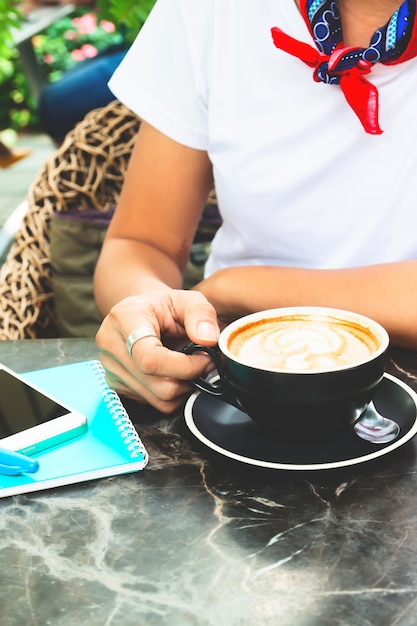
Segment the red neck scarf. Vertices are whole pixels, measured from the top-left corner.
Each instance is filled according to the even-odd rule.
[[[417,33],[416,0],[405,0],[399,8],[385,25],[375,31],[367,48],[344,46],[341,19],[337,0],[301,0],[301,13],[315,42],[316,48],[292,38],[277,27],[271,29],[273,40],[276,47],[298,58],[314,69],[313,76],[315,81],[339,85],[347,101],[360,120],[366,132],[372,134],[382,134],[378,120],[379,103],[377,88],[364,77],[371,72],[374,63],[379,62],[388,65],[395,64],[411,59],[417,55]]]

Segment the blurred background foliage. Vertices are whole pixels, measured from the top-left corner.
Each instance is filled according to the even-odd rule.
[[[156,0],[97,0],[98,12],[101,19],[108,20],[117,25],[124,35],[125,39],[131,42],[145,21],[154,5]]]
[[[16,0],[0,0],[0,62],[9,56],[9,52],[13,47],[13,38],[11,30],[18,27],[22,17],[18,7]]]
[[[73,14],[60,20],[32,40],[38,61],[48,82],[55,81],[76,64],[93,57],[109,47],[116,46],[131,42],[146,19],[156,0],[97,0],[97,10],[81,8],[76,9]],[[12,39],[11,30],[17,27],[23,18],[14,0],[0,0],[0,130],[11,128],[15,131],[39,131],[37,104],[32,95],[20,62],[19,56]]]

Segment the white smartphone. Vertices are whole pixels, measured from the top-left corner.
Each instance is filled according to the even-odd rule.
[[[0,363],[0,447],[20,452],[27,455],[32,455],[85,433],[87,429],[87,420],[85,416],[46,393],[34,385],[26,381],[19,375]]]

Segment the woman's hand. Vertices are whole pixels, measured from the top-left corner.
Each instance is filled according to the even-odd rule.
[[[109,384],[121,394],[152,405],[163,413],[170,413],[178,407],[192,388],[190,381],[210,370],[212,362],[209,356],[202,353],[186,355],[171,348],[188,340],[207,346],[216,344],[219,332],[216,312],[203,295],[197,292],[178,290],[162,290],[144,295],[128,297],[114,306],[104,320],[96,336],[101,362],[105,370]],[[142,327],[151,328],[156,336],[146,336],[134,343],[130,356],[125,340],[134,330]]]

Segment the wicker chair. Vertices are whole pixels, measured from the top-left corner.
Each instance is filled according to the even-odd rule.
[[[51,256],[51,227],[55,216],[69,216],[77,212],[82,216],[94,213],[108,222],[119,197],[122,184],[140,121],[117,100],[107,106],[90,112],[67,136],[63,144],[43,166],[28,192],[28,209],[21,226],[15,237],[5,262],[0,269],[0,339],[42,338],[63,336],[58,324],[53,280],[54,272]],[[198,246],[208,244],[218,225],[215,219],[202,226],[200,235],[196,242]],[[207,202],[216,209],[215,197],[213,193]],[[198,259],[193,269],[199,272],[202,259]],[[88,287],[92,296],[92,285],[90,279]],[[96,251],[98,257],[100,241]],[[85,336],[85,332],[76,336]]]

